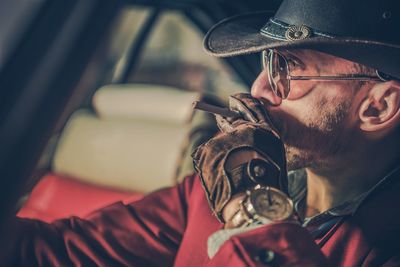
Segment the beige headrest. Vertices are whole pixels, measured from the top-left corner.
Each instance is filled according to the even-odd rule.
[[[110,85],[99,90],[92,99],[97,114],[82,110],[75,113],[70,119],[61,135],[53,161],[53,171],[74,177],[86,182],[128,190],[147,192],[165,186],[173,184],[177,169],[178,162],[188,131],[188,120],[191,116],[192,108],[192,102],[198,98],[198,94],[167,87],[144,85]]]
[[[125,118],[145,120],[151,119],[165,122],[182,124],[188,122],[192,113],[191,103],[199,98],[199,93],[195,92],[189,92],[171,87],[158,85],[140,84],[119,84],[115,85],[108,85],[101,88],[97,91],[93,98],[93,106],[99,117],[106,119],[115,118]]]
[[[86,182],[128,190],[133,190],[146,192],[161,187],[171,185],[176,171],[176,165],[187,130],[184,126],[177,127],[177,125],[155,123],[143,121],[117,120],[102,120],[93,115],[82,111],[73,116],[64,131],[59,142],[53,162],[53,170],[57,173],[65,174],[79,179]]]

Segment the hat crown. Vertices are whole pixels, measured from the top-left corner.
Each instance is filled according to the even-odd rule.
[[[275,15],[275,18],[288,24],[293,25],[305,25],[315,30],[339,36],[343,36],[357,38],[395,43],[399,42],[400,36],[398,33],[398,27],[400,27],[400,0],[300,0],[284,0]]]

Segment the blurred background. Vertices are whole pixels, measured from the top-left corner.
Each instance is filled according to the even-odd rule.
[[[0,88],[1,92],[0,119],[0,176],[2,180],[0,208],[3,216],[11,212],[18,212],[19,216],[44,219],[48,221],[71,215],[83,216],[92,210],[118,200],[131,201],[139,199],[145,194],[162,187],[175,184],[194,172],[190,155],[194,148],[211,137],[218,131],[212,115],[192,110],[192,101],[199,100],[225,107],[229,95],[239,92],[248,92],[252,82],[260,71],[259,54],[225,59],[213,58],[203,51],[202,40],[205,33],[212,25],[225,18],[236,14],[264,9],[275,10],[280,1],[202,0],[123,1],[79,0],[62,1],[40,0],[0,0]]]

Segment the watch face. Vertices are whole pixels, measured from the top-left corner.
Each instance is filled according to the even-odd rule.
[[[265,217],[270,220],[275,221],[284,220],[288,218],[292,215],[293,209],[293,203],[291,199],[285,194],[279,190],[269,187],[256,189],[252,191],[249,199],[254,209],[255,213],[259,216]]]

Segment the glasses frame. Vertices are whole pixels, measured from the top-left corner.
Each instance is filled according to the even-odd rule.
[[[307,75],[298,76],[290,75],[290,67],[287,59],[283,54],[278,51],[274,49],[271,49],[262,51],[262,65],[263,69],[267,68],[268,72],[268,78],[272,89],[276,96],[285,99],[289,96],[290,92],[290,81],[295,80],[304,80],[327,81],[387,81],[388,79],[383,78],[381,73],[377,70],[375,70],[376,76],[369,75],[356,73],[354,74],[347,74],[324,76],[305,76]],[[274,80],[272,74],[272,63],[271,56],[275,53],[281,56],[284,61],[286,66],[287,80],[287,93],[283,93],[279,91],[277,83]]]

